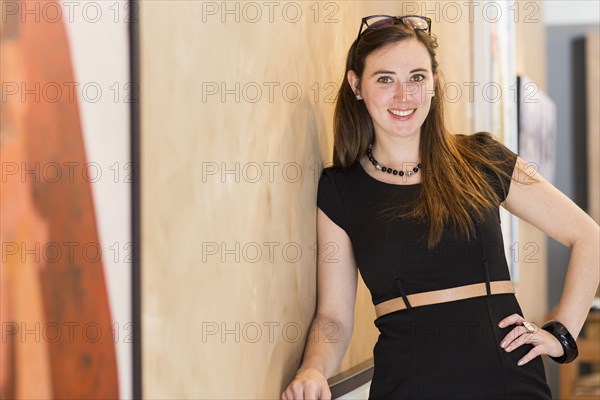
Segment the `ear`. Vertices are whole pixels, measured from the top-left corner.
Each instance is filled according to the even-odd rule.
[[[360,93],[360,79],[353,70],[349,70],[347,74],[347,79],[349,84],[355,95],[359,95]]]

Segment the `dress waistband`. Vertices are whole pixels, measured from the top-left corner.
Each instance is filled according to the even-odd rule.
[[[407,299],[410,307],[414,307],[430,305],[460,300],[471,298],[497,294],[515,294],[514,288],[510,280],[504,281],[489,281],[489,290],[488,292],[486,282],[479,283],[444,289],[407,295]],[[407,309],[406,300],[402,297],[398,297],[377,304],[375,307],[377,318],[396,311]]]

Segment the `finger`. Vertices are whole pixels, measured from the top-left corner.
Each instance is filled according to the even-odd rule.
[[[329,387],[326,386],[322,388],[319,398],[323,400],[332,400],[332,395],[330,390]]]
[[[293,400],[299,397],[295,397],[293,391],[291,387],[288,387],[282,396],[282,400]]]
[[[317,395],[317,391],[313,385],[309,385],[311,386],[305,386],[304,389],[304,397],[299,397],[299,399],[310,400],[318,400],[321,398]]]
[[[507,326],[515,324],[520,324],[524,319],[521,315],[517,314],[513,314],[501,320],[498,325],[501,328],[507,327]]]
[[[524,333],[505,347],[506,352],[510,352],[518,348],[524,344],[531,344],[532,342],[532,334],[526,333]],[[536,338],[535,340],[536,344],[538,342]]]
[[[527,330],[522,326],[519,325],[514,328],[505,336],[501,342],[500,346],[503,348],[506,348],[511,345],[514,341],[519,340],[519,339],[523,334],[527,334]]]
[[[522,366],[541,354],[542,354],[540,347],[533,347],[527,354],[520,359],[517,363],[518,366]]]
[[[305,397],[304,389],[302,384],[296,383],[289,389],[291,389],[290,400],[300,400],[305,398],[304,395]]]

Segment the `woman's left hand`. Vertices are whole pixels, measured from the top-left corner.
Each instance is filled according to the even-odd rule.
[[[560,357],[563,353],[563,349],[558,339],[548,332],[542,329],[535,324],[529,322],[534,329],[532,331],[527,329],[523,324],[524,318],[518,314],[513,314],[499,321],[498,327],[503,328],[512,325],[516,325],[501,341],[500,345],[505,351],[510,352],[524,344],[530,344],[534,346],[524,357],[519,360],[518,365],[521,366],[538,356],[544,354],[554,357]]]

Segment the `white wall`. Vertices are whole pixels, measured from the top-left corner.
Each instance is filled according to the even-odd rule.
[[[77,2],[62,3],[62,18],[67,30],[76,85],[75,91],[80,113],[97,226],[112,319],[111,332],[114,336],[118,374],[120,398],[132,398],[132,351],[131,346],[133,330],[131,311],[131,258],[133,250],[131,240],[131,175],[133,171],[130,162],[130,105],[127,98],[129,80],[129,46],[128,25],[125,21],[128,1],[116,0],[109,2],[93,2],[89,4],[81,4]]]
[[[555,0],[544,0],[542,4],[543,10],[544,21],[546,25],[564,25],[587,24],[600,24],[600,2],[596,0],[577,0],[569,1],[563,0],[559,1]]]

